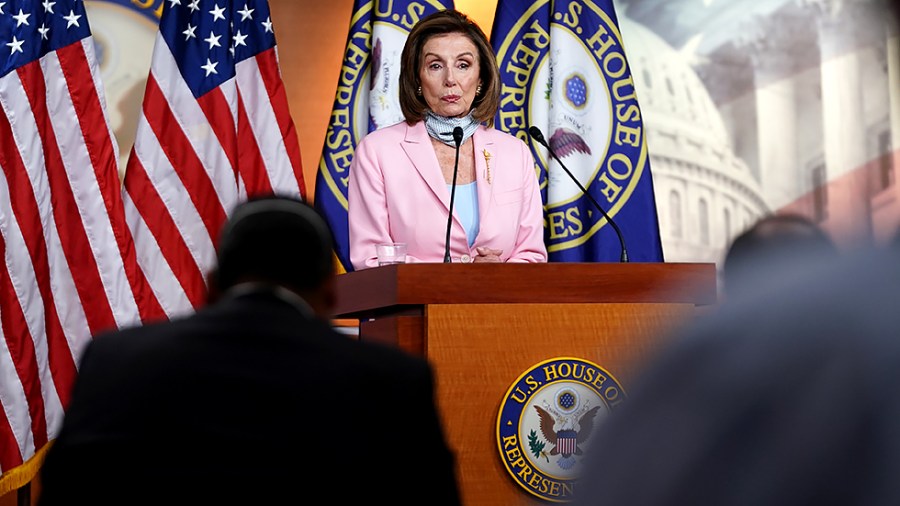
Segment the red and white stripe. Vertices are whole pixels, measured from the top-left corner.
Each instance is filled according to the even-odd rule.
[[[141,322],[141,318],[159,311],[143,291],[145,280],[136,263],[120,193],[117,146],[109,122],[92,39],[87,38],[49,54],[0,78],[0,239],[0,336],[0,484],[7,472],[26,463],[57,434],[77,371],[77,362],[84,345],[98,332]]]
[[[183,80],[177,64],[165,40],[158,33],[135,143],[127,165],[124,183],[127,220],[133,233],[139,262],[168,318],[190,312],[204,302],[206,294],[206,275],[213,265],[218,231],[233,207],[247,196],[273,192],[305,198],[305,189],[296,134],[288,109],[275,48],[237,64],[236,77],[196,99]]]

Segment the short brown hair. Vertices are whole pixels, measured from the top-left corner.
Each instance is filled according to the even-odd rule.
[[[455,33],[459,33],[468,37],[476,47],[478,52],[481,84],[481,93],[475,97],[472,110],[475,119],[493,127],[494,118],[499,106],[500,94],[500,75],[494,52],[485,34],[477,24],[464,14],[451,8],[436,12],[422,19],[412,28],[402,51],[399,81],[399,99],[402,111],[407,123],[412,124],[423,119],[428,106],[423,97],[416,93],[420,85],[419,75],[422,59],[422,50],[426,42],[434,36]]]

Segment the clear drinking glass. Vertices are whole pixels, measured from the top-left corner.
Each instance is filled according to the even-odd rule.
[[[379,266],[406,263],[407,247],[406,243],[385,243],[376,245],[376,253]]]

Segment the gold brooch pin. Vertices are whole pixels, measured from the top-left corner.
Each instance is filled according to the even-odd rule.
[[[485,177],[486,181],[491,185],[491,180],[490,161],[492,156],[490,152],[486,149],[484,149],[483,152],[484,157],[486,166]]]

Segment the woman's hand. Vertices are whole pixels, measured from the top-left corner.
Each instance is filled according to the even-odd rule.
[[[473,263],[501,263],[502,261],[500,257],[502,250],[498,249],[493,249],[485,247],[476,247],[477,255],[473,259]]]

